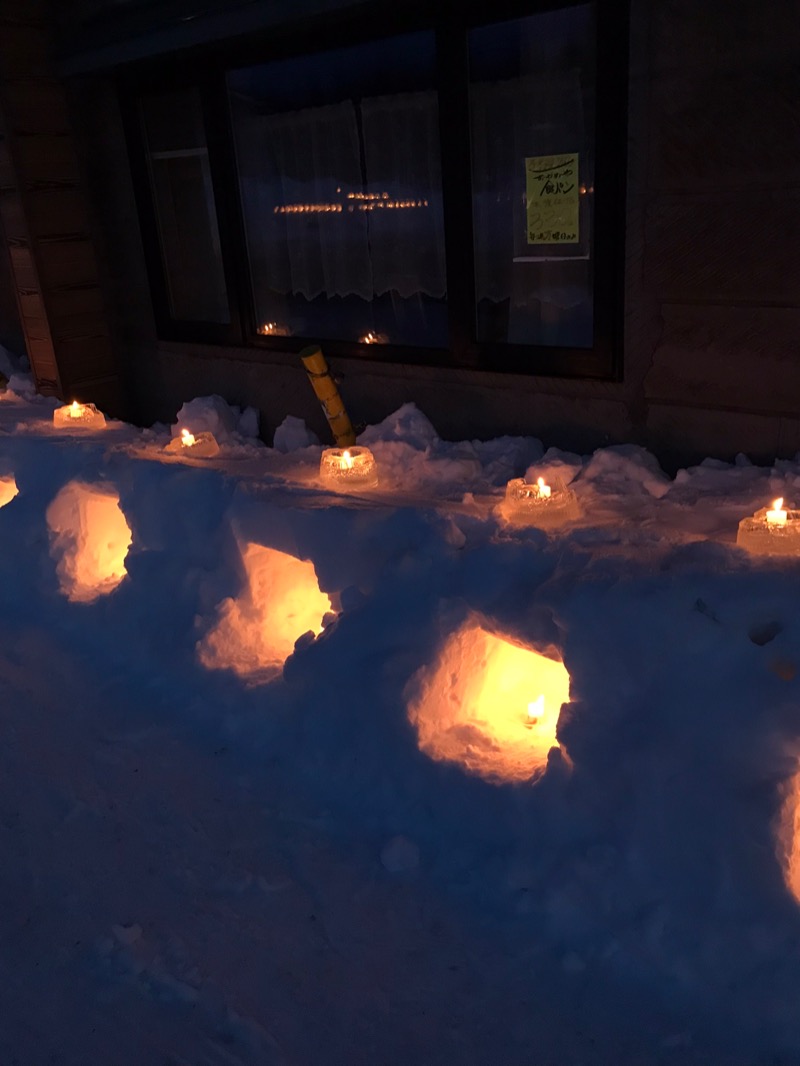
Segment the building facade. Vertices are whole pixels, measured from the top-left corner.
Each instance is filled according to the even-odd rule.
[[[325,429],[298,358],[302,346],[318,341],[334,366],[354,421],[374,422],[409,400],[421,407],[445,438],[524,433],[579,451],[622,440],[643,443],[670,463],[744,452],[761,459],[800,451],[800,272],[795,251],[800,223],[796,131],[800,108],[800,26],[792,0],[590,0],[580,3],[505,0],[467,5],[304,0],[292,5],[261,0],[225,6],[215,0],[82,0],[53,9],[6,0],[0,6],[5,77],[0,98],[6,153],[0,207],[21,329],[42,389],[91,399],[136,421],[170,420],[183,400],[208,392],[260,408],[266,437],[288,413],[301,416],[323,435]],[[3,335],[15,334],[6,291]]]

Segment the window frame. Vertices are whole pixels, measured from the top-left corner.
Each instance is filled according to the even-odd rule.
[[[158,336],[163,340],[204,342],[265,351],[293,352],[315,342],[334,357],[534,376],[621,380],[624,307],[625,179],[627,152],[628,0],[596,0],[596,92],[593,260],[593,348],[572,348],[477,341],[470,136],[469,31],[475,28],[574,5],[576,0],[485,0],[468,5],[456,0],[444,0],[433,18],[418,0],[388,12],[380,0],[338,12],[283,25],[270,30],[132,64],[118,75],[118,85]],[[439,110],[449,335],[448,348],[387,344],[371,345],[316,336],[271,336],[258,335],[226,77],[231,69],[297,57],[420,30],[436,33],[436,76]],[[230,324],[177,321],[171,316],[138,100],[143,96],[192,85],[200,90],[231,318]]]

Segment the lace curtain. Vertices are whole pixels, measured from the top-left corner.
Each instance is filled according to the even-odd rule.
[[[353,101],[273,115],[243,114],[239,121],[239,162],[251,259],[257,279],[273,291],[313,298],[356,295],[370,302],[374,295],[396,290],[403,298],[419,293],[441,298],[445,293],[444,250],[441,205],[437,102],[435,93],[423,92],[365,99],[358,110]],[[392,202],[427,202],[427,206],[361,209],[379,201],[359,198],[367,193]],[[342,210],[280,211],[295,205],[339,205]]]

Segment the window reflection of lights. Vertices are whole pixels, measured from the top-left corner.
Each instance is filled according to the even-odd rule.
[[[272,209],[275,215],[298,214],[338,214],[343,212],[345,205],[351,214],[356,206],[362,211],[371,211],[375,209],[413,209],[426,208],[430,205],[428,199],[410,199],[400,200],[391,198],[389,192],[378,193],[351,192],[346,194],[347,204],[333,203],[297,203],[278,205]],[[341,194],[341,189],[337,188],[337,193]]]
[[[259,326],[257,331],[259,335],[268,336],[287,336],[291,335],[289,328],[278,323],[274,322],[267,322]]]

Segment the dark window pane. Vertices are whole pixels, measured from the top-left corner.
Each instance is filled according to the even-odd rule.
[[[476,29],[470,35],[471,114],[478,340],[485,341],[589,348],[593,343],[592,273],[593,267],[594,123],[594,7],[586,4]]]
[[[143,99],[142,110],[153,196],[156,210],[162,258],[166,275],[171,316],[178,321],[230,322],[229,307],[222,263],[219,234],[199,94],[197,90],[190,89]]]
[[[244,212],[256,306],[261,332],[414,345],[447,346],[446,294],[438,122],[433,35],[424,33],[236,71],[229,77]]]

